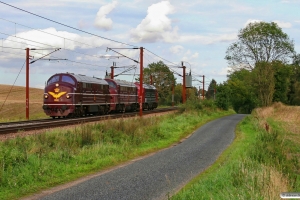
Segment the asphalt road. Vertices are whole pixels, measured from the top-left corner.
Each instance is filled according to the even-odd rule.
[[[218,157],[231,143],[235,136],[234,131],[237,124],[245,115],[237,115],[227,116],[207,123],[197,130],[187,139],[175,146],[164,150],[142,159],[134,160],[131,162],[95,176],[85,181],[59,191],[57,191],[46,196],[39,196],[38,199],[49,200],[85,200],[89,199],[94,200],[103,200],[107,199],[112,200],[129,200],[166,199],[171,195],[212,164]]]

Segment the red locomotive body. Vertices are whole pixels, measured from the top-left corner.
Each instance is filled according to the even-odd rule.
[[[157,108],[158,104],[158,94],[156,88],[154,86],[146,84],[143,84],[142,99],[142,108],[145,110],[152,110],[156,108]],[[137,81],[135,84],[138,90],[138,95],[140,98],[141,93],[140,89],[140,85]]]
[[[44,90],[44,101],[43,108],[45,113],[53,118],[58,117],[76,117],[85,116],[91,114],[93,115],[104,114],[111,112],[115,112],[136,111],[139,107],[139,103],[138,98],[140,94],[139,87],[139,83],[132,83],[120,80],[106,79],[102,79],[81,75],[75,75],[71,73],[60,73],[52,76],[48,79],[47,84]],[[156,88],[151,85],[143,84],[143,94],[142,103],[143,109],[151,110],[152,109],[157,108],[158,102],[158,97]]]
[[[86,76],[82,75],[76,75],[68,73],[63,73],[59,74],[56,74],[50,77],[45,88],[44,93],[44,103],[43,108],[46,115],[53,117],[67,117],[83,116],[89,114],[103,114],[108,112],[110,108],[110,104],[109,87],[108,83],[104,80],[96,78]]]
[[[117,112],[134,111],[138,108],[138,103],[137,90],[136,86],[132,83],[124,81],[111,79],[105,79],[108,83],[109,84],[111,99],[110,109],[113,113],[113,111]]]

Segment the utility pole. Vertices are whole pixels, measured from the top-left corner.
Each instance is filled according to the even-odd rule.
[[[183,64],[183,60],[182,62],[182,67],[180,68],[183,68],[183,88],[182,95],[183,103],[185,103],[186,99],[186,79],[185,81],[186,77],[185,72],[186,68]]]
[[[202,81],[203,85],[203,89],[202,91],[203,101],[204,99],[204,88],[205,80],[205,76],[203,74],[203,83]]]
[[[173,83],[172,92],[172,107],[174,107],[174,91],[175,83]]]
[[[116,64],[117,63],[113,62],[113,66],[111,66],[111,75],[110,73],[111,79],[114,79],[114,69]]]
[[[215,101],[216,89],[216,84],[215,82],[214,91],[214,99]]]
[[[29,48],[26,48],[26,119],[29,120],[29,59],[30,57],[29,52]]]
[[[31,64],[57,51],[61,49],[59,48],[54,50],[54,51],[47,54],[43,56],[42,57],[30,62],[30,63],[29,62],[30,57],[29,52],[29,50],[42,50],[44,49],[40,49],[30,48],[32,49],[27,48],[25,49],[26,51],[26,119],[29,120],[29,64],[30,64]],[[51,59],[46,59],[49,60],[53,60]],[[57,60],[56,58],[55,60]]]
[[[143,113],[142,103],[143,99],[142,96],[143,98],[143,47],[140,47],[140,97],[139,95],[140,107],[139,116],[142,117]]]

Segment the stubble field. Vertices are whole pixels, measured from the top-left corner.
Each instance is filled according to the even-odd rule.
[[[25,111],[26,113],[26,98],[25,87],[18,86],[4,85],[0,85],[0,122],[16,121],[25,120],[26,118]],[[29,95],[29,108],[30,112],[29,113],[30,119],[39,119],[48,117],[44,113],[42,108],[43,98],[43,89],[34,88],[30,88]]]

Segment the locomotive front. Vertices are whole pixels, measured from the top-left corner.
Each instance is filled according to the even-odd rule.
[[[75,78],[70,74],[56,74],[51,77],[48,80],[44,90],[44,98],[43,109],[46,115],[53,117],[51,118],[60,117],[65,117],[74,112],[75,107],[74,106],[74,98],[72,98],[72,94],[74,94],[76,89],[77,82]]]

